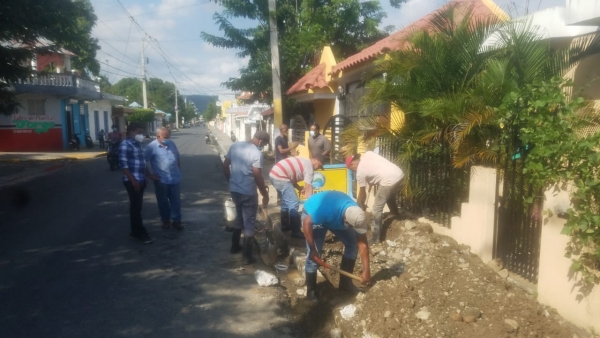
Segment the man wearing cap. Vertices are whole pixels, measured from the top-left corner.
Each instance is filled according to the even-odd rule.
[[[346,157],[346,167],[356,173],[356,178],[359,188],[360,188],[357,201],[362,210],[366,210],[366,185],[370,187],[375,186],[377,187],[373,209],[373,232],[369,243],[374,244],[380,242],[383,209],[386,203],[393,215],[398,216],[399,212],[396,202],[396,198],[404,175],[403,171],[397,166],[383,157],[371,151],[368,151],[362,155],[358,154],[353,156]]]
[[[300,202],[295,190],[300,191],[308,199],[312,194],[312,183],[315,170],[322,168],[322,163],[316,158],[309,159],[296,157],[291,157],[277,162],[270,172],[270,179],[273,186],[281,196],[281,230],[284,231],[292,230],[292,237],[300,238],[304,239],[301,229],[301,217],[298,211]],[[297,183],[301,181],[305,181],[304,190]]]
[[[367,229],[364,218],[364,212],[351,197],[341,192],[335,191],[325,191],[311,196],[304,204],[303,215],[303,229],[307,245],[307,259],[305,265],[307,292],[307,299],[316,301],[316,281],[318,264],[327,268],[327,264],[322,261],[319,254],[322,249],[327,231],[331,231],[344,245],[344,249],[340,269],[349,273],[353,273],[357,256],[360,251],[363,272],[361,276],[363,284],[368,284],[371,278],[370,274],[369,251],[366,235]],[[353,283],[350,277],[340,275],[339,288],[356,294],[361,291]]]
[[[233,201],[236,207],[237,214],[232,237],[232,244],[230,252],[234,254],[243,250],[244,264],[253,264],[252,251],[252,247],[254,239],[255,223],[258,205],[258,201],[257,186],[262,196],[262,203],[266,206],[269,200],[268,194],[261,171],[262,165],[262,155],[261,151],[264,145],[268,144],[270,139],[269,134],[264,131],[258,131],[250,141],[246,142],[238,142],[233,144],[226,155],[223,166],[224,173],[228,181]],[[239,244],[242,231],[244,231],[244,236],[243,247]]]

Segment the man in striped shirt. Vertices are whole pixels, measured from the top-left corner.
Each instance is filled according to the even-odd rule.
[[[296,188],[306,199],[312,195],[312,183],[315,170],[322,168],[322,163],[316,158],[310,159],[295,157],[292,157],[282,160],[275,164],[270,173],[270,179],[273,186],[281,195],[281,231],[287,231],[292,230],[292,237],[300,238],[304,238],[301,229],[301,218],[298,211],[299,207],[299,199],[295,191]],[[301,181],[305,181],[303,190],[297,183]]]

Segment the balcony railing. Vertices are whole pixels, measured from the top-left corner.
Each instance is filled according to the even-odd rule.
[[[82,78],[75,75],[61,74],[49,74],[47,75],[39,75],[34,77],[23,79],[18,80],[16,84],[27,85],[52,86],[65,87],[74,87],[82,89],[85,89],[96,92],[100,92],[100,86],[97,82]]]

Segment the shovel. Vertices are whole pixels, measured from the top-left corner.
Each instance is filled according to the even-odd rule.
[[[314,260],[321,266],[332,271],[337,272],[337,273],[353,279],[359,282],[362,282],[362,278],[359,277],[355,275],[339,269],[335,267],[334,267],[327,263],[321,260],[320,257],[315,257]]]

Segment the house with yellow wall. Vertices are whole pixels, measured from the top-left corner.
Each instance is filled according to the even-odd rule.
[[[321,126],[323,134],[331,140],[332,146],[332,162],[343,163],[340,135],[345,126],[363,116],[377,114],[386,115],[391,113],[392,128],[401,128],[404,114],[398,108],[388,105],[364,105],[362,100],[367,91],[365,87],[366,76],[372,69],[375,61],[391,51],[400,50],[409,46],[408,37],[416,31],[428,30],[431,25],[431,19],[437,14],[446,10],[451,6],[455,7],[454,15],[458,21],[470,10],[474,19],[479,19],[492,15],[506,21],[510,17],[491,0],[453,0],[440,8],[402,29],[338,63],[329,46],[324,47],[319,64],[292,86],[286,93],[290,98],[294,99],[299,103],[311,103],[314,111],[314,121]],[[367,147],[363,144],[359,144],[358,151],[363,153]],[[300,154],[308,157],[308,152],[300,147]]]

